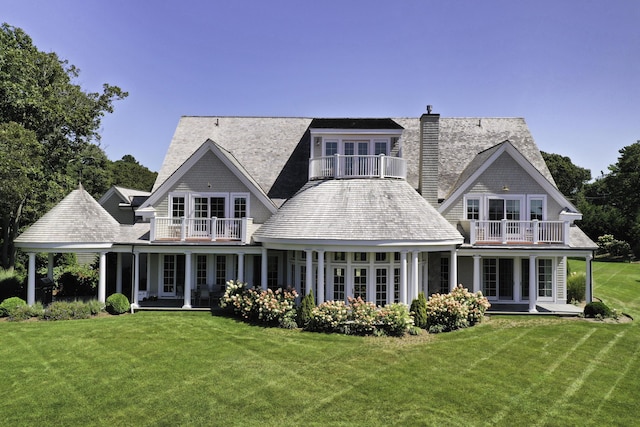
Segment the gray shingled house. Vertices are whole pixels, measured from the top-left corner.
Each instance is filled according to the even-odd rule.
[[[587,299],[591,298],[591,259],[596,246],[573,222],[581,218],[575,207],[559,192],[523,118],[442,118],[430,111],[419,118],[391,118],[181,117],[151,194],[137,199],[137,203],[97,203],[80,187],[18,238],[15,243],[30,255],[28,303],[35,302],[35,252],[99,252],[101,270],[98,298],[123,289],[123,265],[131,263],[130,284],[134,308],[177,300],[184,309],[209,304],[231,278],[265,288],[294,287],[302,294],[313,290],[318,302],[359,296],[380,305],[395,301],[410,303],[422,290],[427,294],[447,292],[459,282],[473,291],[481,290],[494,305],[525,311],[562,310],[566,305],[566,257],[578,257],[586,259]],[[122,209],[134,210],[123,218],[138,218],[136,222],[123,220]]]

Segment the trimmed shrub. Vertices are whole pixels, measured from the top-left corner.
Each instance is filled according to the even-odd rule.
[[[372,302],[363,301],[360,297],[354,299],[350,297],[348,298],[350,309],[350,329],[349,333],[359,335],[365,335],[372,334],[374,331],[377,318],[377,310],[375,304]]]
[[[105,307],[107,312],[111,314],[116,315],[122,314],[128,312],[130,309],[130,304],[128,298],[124,295],[120,293],[114,293],[107,298]]]
[[[87,319],[91,317],[91,311],[88,304],[80,301],[54,301],[44,310],[43,319],[46,320],[62,320],[83,319]]]
[[[598,301],[594,301],[586,304],[583,312],[585,317],[590,318],[602,317],[603,318],[610,317],[612,313],[610,308],[602,302]]]
[[[414,299],[411,304],[410,311],[413,317],[415,326],[424,329],[427,327],[427,314],[426,309],[427,301],[425,296],[423,292],[420,292],[417,299]]]
[[[278,289],[275,291],[269,289],[265,291],[257,288],[249,289],[246,284],[234,281],[227,282],[225,292],[220,301],[220,307],[226,309],[247,320],[265,323],[276,324],[288,328],[293,328],[292,323],[296,316],[295,301],[297,294],[295,290],[286,290]]]
[[[27,305],[19,305],[11,309],[8,315],[8,321],[24,321],[30,319],[33,315],[31,307]]]
[[[576,302],[577,303],[585,300],[586,278],[586,273],[575,273],[575,272],[568,275],[567,280],[567,302],[572,303]]]
[[[476,293],[471,293],[459,284],[453,291],[448,294],[435,294],[431,296],[427,302],[427,330],[432,333],[445,332],[472,326],[481,321],[490,304],[480,291]]]
[[[345,326],[349,319],[350,311],[345,302],[343,301],[327,301],[313,308],[310,321],[307,325],[306,329],[310,331],[333,333],[333,332],[348,333],[348,331]]]
[[[411,333],[411,330],[414,326],[414,320],[405,304],[393,303],[379,309],[376,314],[376,328],[388,336],[404,336],[407,332]]]
[[[18,297],[11,297],[6,299],[0,303],[0,317],[6,317],[11,315],[9,314],[17,308],[15,307],[23,306],[27,306],[27,302]]]
[[[303,328],[308,325],[312,317],[312,313],[315,306],[315,301],[312,289],[310,292],[303,297],[300,305],[298,309],[298,314],[297,318],[298,322],[298,326]]]
[[[105,310],[105,304],[104,304],[100,302],[96,299],[93,299],[89,301],[88,300],[87,304],[92,315],[94,316]]]

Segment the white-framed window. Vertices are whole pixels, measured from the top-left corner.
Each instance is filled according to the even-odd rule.
[[[186,194],[182,193],[169,193],[169,205],[168,209],[170,217],[175,218],[181,218],[186,216]]]
[[[466,220],[480,220],[480,198],[465,198],[465,204]]]
[[[553,298],[553,259],[538,259],[537,262],[538,272],[537,270],[538,292],[538,298],[543,299],[549,299]]]
[[[249,199],[248,194],[244,193],[231,193],[231,210],[233,218],[243,218],[247,217],[249,210]]]
[[[527,198],[529,220],[545,220],[546,216],[546,195],[528,195]]]

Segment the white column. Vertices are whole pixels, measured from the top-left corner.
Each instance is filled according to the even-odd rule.
[[[244,282],[244,253],[239,253],[237,254],[238,260],[238,269],[236,277],[237,282]]]
[[[28,261],[28,271],[27,294],[27,304],[31,306],[35,305],[35,290],[36,268],[36,253],[28,253],[29,260]]]
[[[116,293],[122,293],[122,253],[118,252],[117,254],[116,269]]]
[[[98,301],[105,304],[106,298],[106,252],[100,252],[99,259],[99,271],[98,294]]]
[[[514,258],[513,263],[514,263],[513,276],[514,289],[513,290],[513,301],[521,301],[522,297],[521,296],[521,290],[522,286],[521,279],[522,281],[521,262],[521,258]]]
[[[422,287],[422,291],[428,299],[429,293],[429,255],[428,251],[423,253],[423,258]]]
[[[473,255],[473,291],[474,293],[480,291],[481,277],[481,269],[480,265],[481,257],[480,255]]]
[[[532,255],[529,258],[529,312],[533,313],[537,312],[536,306],[537,298],[537,287],[536,260],[536,256]]]
[[[412,251],[411,256],[412,254],[411,265],[411,293],[409,298],[409,302],[410,302],[417,298],[418,294],[418,274],[419,270],[418,257],[419,251]]]
[[[139,306],[138,294],[139,294],[140,270],[140,252],[134,251],[132,255],[133,256],[132,263],[132,267],[134,272],[133,285],[133,297],[132,308],[138,308]]]
[[[585,257],[586,265],[586,280],[585,299],[587,303],[592,302],[593,300],[593,285],[592,264],[593,256],[594,255],[590,254]]]
[[[318,268],[317,289],[317,293],[316,297],[317,301],[317,304],[322,304],[325,300],[325,254],[324,250],[320,250],[316,253],[318,253]]]
[[[149,253],[145,253],[146,275],[146,287],[147,297],[151,295],[151,254]],[[156,285],[156,296],[158,291],[157,288],[157,283]]]
[[[306,285],[305,294],[309,294],[313,287],[312,279],[313,277],[312,272],[313,274],[313,266],[312,261],[313,251],[309,249],[305,249],[306,257],[306,274],[305,279]]]
[[[192,258],[192,253],[189,251],[185,251],[185,265],[184,288],[184,300],[183,309],[187,309],[191,308],[191,280]]]
[[[388,253],[390,265],[389,272],[389,278],[387,292],[387,303],[390,304],[394,303],[395,287],[395,252],[390,252],[392,253]]]
[[[449,274],[450,282],[450,291],[454,290],[458,283],[457,278],[457,251],[458,250],[454,249],[450,251],[450,270]]]
[[[47,278],[53,280],[54,266],[54,253],[48,253],[48,261]]]
[[[401,303],[408,304],[407,299],[407,251],[401,251],[400,266],[400,280],[399,299]]]
[[[261,287],[263,290],[267,290],[268,262],[268,257],[267,250],[266,248],[262,248],[261,259]]]

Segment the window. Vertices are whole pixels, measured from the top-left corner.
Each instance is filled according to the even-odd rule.
[[[226,216],[225,210],[226,204],[226,199],[223,197],[212,197],[209,199],[210,203],[210,216],[218,218],[225,218]]]
[[[333,286],[334,292],[333,299],[337,301],[345,301],[345,268],[334,268],[333,273]]]
[[[543,220],[544,214],[543,216],[544,210],[544,199],[530,199],[530,220]]]
[[[394,278],[393,276],[394,282],[394,292],[393,301],[396,303],[400,302],[399,301],[400,279],[400,268],[394,268]]]
[[[479,220],[480,218],[480,200],[478,199],[467,199],[466,218],[468,220]]]
[[[375,258],[376,262],[386,262],[387,260],[387,253],[383,252],[381,253],[377,253],[375,254]]]
[[[170,206],[171,213],[172,218],[180,218],[185,217],[185,196],[172,196],[171,199],[171,208]]]
[[[354,253],[353,254],[353,258],[354,262],[367,262],[367,253],[365,252],[356,252]]]
[[[376,268],[376,305],[381,306],[385,305],[387,301],[387,268]]]
[[[553,298],[553,267],[551,259],[538,259],[538,297],[543,298]]]
[[[483,258],[483,284],[483,294],[487,297],[497,297],[497,259]]]
[[[234,196],[233,199],[233,218],[245,218],[247,215],[247,200],[246,196]]]
[[[274,291],[278,289],[278,256],[268,256],[267,263],[267,285],[268,289],[270,289]]]
[[[529,266],[530,260],[525,258],[521,260],[521,300],[529,300],[529,276],[530,270]]]
[[[334,252],[333,260],[337,262],[343,261],[342,262],[346,261],[346,253],[344,252]]]
[[[196,286],[203,288],[207,286],[207,255],[197,255],[196,260]]]
[[[324,155],[327,156],[332,156],[338,153],[338,142],[336,141],[327,141],[325,144],[325,151]]]
[[[367,299],[367,268],[354,268],[354,281],[353,279],[354,286],[354,299],[359,297],[366,301]]]
[[[226,283],[226,256],[218,255],[216,258],[216,284],[220,286],[224,287]]]
[[[383,154],[384,155],[388,155],[388,145],[387,141],[375,141],[374,146],[374,154],[377,155]]]
[[[443,294],[447,294],[450,290],[449,269],[449,257],[441,257],[440,262],[440,286],[439,293]]]

